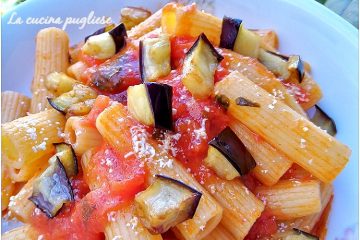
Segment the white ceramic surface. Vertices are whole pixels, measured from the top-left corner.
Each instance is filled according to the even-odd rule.
[[[337,138],[351,147],[352,155],[350,162],[345,169],[335,181],[335,198],[328,231],[328,239],[357,239],[358,226],[358,31],[344,20],[313,0],[247,0],[202,0],[210,3],[209,9],[215,9],[215,14],[221,17],[225,14],[243,19],[245,24],[249,28],[273,28],[279,35],[281,53],[298,53],[312,65],[314,79],[319,82],[323,90],[324,96],[319,105],[337,122],[338,132]],[[89,12],[94,11],[96,16],[111,16],[113,20],[118,21],[120,8],[126,5],[137,6],[143,6],[153,10],[157,9],[165,0],[153,1],[137,0],[133,1],[105,0],[88,1],[84,0],[54,0],[50,1],[38,0],[29,0],[3,17],[2,26],[2,90],[15,90],[30,95],[29,87],[33,76],[35,37],[38,30],[49,25],[13,25],[7,24],[13,12],[24,19],[28,17],[42,17],[49,16],[66,18],[67,17],[81,17],[88,16]],[[80,31],[77,26],[73,25],[65,29],[69,34],[72,43],[76,43],[86,35],[99,28],[99,25],[88,25]]]

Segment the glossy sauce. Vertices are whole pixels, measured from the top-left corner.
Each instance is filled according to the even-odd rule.
[[[55,218],[49,219],[41,212],[35,211],[31,221],[32,225],[47,239],[103,239],[104,237],[102,233],[107,222],[107,213],[120,209],[132,201],[135,194],[144,189],[145,180],[147,172],[133,155],[129,158],[124,158],[125,154],[132,150],[124,149],[114,151],[105,142],[96,152],[87,165],[83,168],[84,178],[78,176],[71,180],[75,195],[75,202],[65,205]],[[211,97],[202,100],[194,99],[191,94],[183,85],[181,81],[181,68],[186,53],[197,39],[189,37],[173,37],[171,41],[171,63],[174,70],[167,76],[158,81],[173,86],[173,117],[175,134],[171,139],[172,150],[168,151],[186,167],[201,184],[208,184],[218,179],[215,173],[202,163],[207,154],[209,141],[222,131],[228,124],[230,120],[226,113]],[[126,48],[112,58],[104,62],[95,60],[88,56],[81,56],[81,60],[89,66],[83,77],[84,82],[96,88],[100,93],[117,98],[123,99],[124,91],[130,86],[140,83],[140,78],[138,48],[131,42]],[[275,218],[265,211],[253,226],[246,239],[254,239],[271,236],[277,229]],[[96,118],[110,103],[109,97],[99,96],[95,103],[94,107],[85,120],[89,126],[95,127]],[[215,73],[215,82],[221,81],[229,72],[228,68],[230,57],[226,55]],[[252,192],[260,183],[249,173],[243,180],[245,184]],[[94,191],[89,191],[88,184],[99,186]],[[165,239],[174,239],[174,235],[167,233]]]
[[[144,190],[145,176],[146,172],[144,168],[139,167],[139,163],[135,160],[130,158],[126,160],[120,155],[104,143],[96,152],[88,164],[84,169],[84,178],[78,176],[71,181],[76,201],[65,205],[57,216],[51,219],[37,209],[34,212],[31,219],[31,223],[39,233],[46,239],[52,239],[56,240],[65,239],[87,239],[91,240],[104,239],[103,232],[108,220],[108,214],[121,209],[131,203],[136,193]],[[100,184],[96,189],[89,191],[88,184],[96,182]]]

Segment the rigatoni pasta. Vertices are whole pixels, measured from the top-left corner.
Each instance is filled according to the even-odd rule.
[[[148,18],[139,24],[135,26],[129,31],[128,36],[131,38],[137,39],[146,34],[159,27],[161,23],[162,9],[159,10],[153,14]]]
[[[278,37],[276,32],[272,30],[268,29],[257,29],[252,31],[259,35],[261,39],[261,43],[263,48],[271,51],[275,51],[278,49],[279,43]]]
[[[296,219],[294,223],[287,223],[291,226],[302,230],[307,232],[311,232],[315,225],[319,220],[324,210],[330,201],[332,196],[333,196],[333,188],[331,184],[321,184],[321,211],[315,214],[310,215],[300,218]]]
[[[243,142],[256,161],[257,165],[253,170],[254,175],[265,185],[270,186],[278,182],[278,181],[292,165],[291,160],[278,150],[273,147],[265,141],[259,136],[252,132],[245,126],[237,120],[233,120],[230,125],[232,129]]]
[[[27,112],[29,112],[30,105],[31,99],[17,92],[10,91],[6,91],[1,93],[1,105],[2,103],[1,121],[2,123],[9,122],[18,118],[26,116]]]
[[[27,225],[23,225],[25,226],[18,227],[9,231],[2,235],[2,239],[7,240],[34,240],[38,239],[35,232],[32,230],[31,226]]]
[[[4,164],[8,166],[10,171],[10,175],[13,180],[18,182],[25,181],[31,178],[35,172],[45,164],[54,151],[53,143],[61,142],[65,123],[65,119],[64,116],[55,110],[48,110],[20,118],[10,122],[2,124],[2,153]]]
[[[342,144],[334,138],[326,133],[282,103],[274,98],[269,96],[266,92],[238,72],[232,72],[227,78],[220,82],[215,86],[215,94],[224,94],[232,100],[228,111],[231,115],[250,129],[262,137],[272,145],[286,154],[292,160],[321,180],[327,183],[333,180],[348,161],[350,154],[348,147]],[[244,97],[261,105],[257,109],[252,108],[237,106],[234,101],[239,97]]]
[[[260,198],[264,201],[271,212],[277,219],[282,220],[291,219],[313,214],[320,212],[321,208],[320,182],[315,180],[306,181],[288,180],[280,180],[277,184],[272,186],[271,188],[267,187],[257,187],[256,192]]]
[[[33,95],[31,102],[30,112],[35,113],[39,112],[45,109],[50,109],[47,101],[47,97],[51,97],[53,95],[45,88],[45,79],[48,74],[55,71],[61,72],[65,72],[69,64],[69,58],[68,54],[69,40],[67,34],[63,30],[55,28],[48,28],[40,31],[36,38],[36,49],[35,72],[34,77],[31,88]]]
[[[228,17],[222,19],[197,9],[195,4],[185,6],[170,2],[152,15],[145,9],[134,7],[125,8],[122,12],[125,22],[108,25],[84,37],[83,41],[71,47],[71,67],[68,58],[69,41],[66,32],[53,28],[42,29],[37,36],[35,74],[32,86],[32,99],[15,92],[3,92],[2,153],[2,210],[27,225],[4,234],[4,239],[67,239],[198,240],[287,239],[299,234],[313,234],[323,237],[333,194],[331,183],[349,161],[350,149],[314,125],[324,126],[324,119],[333,136],[337,130],[334,121],[323,112],[311,123],[305,111],[316,104],[322,96],[321,89],[310,75],[310,66],[297,55],[286,56],[277,52],[279,42],[277,33],[270,29],[247,30],[242,20]]]
[[[220,223],[209,235],[204,238],[206,240],[234,240],[236,239],[232,234],[228,232],[226,228]]]
[[[5,165],[2,165],[1,177],[1,208],[3,212],[6,208],[7,208],[11,197],[14,195],[15,191],[15,182],[11,180],[10,176],[9,171]]]
[[[27,199],[31,196],[33,189],[33,184],[36,178],[37,177],[33,177],[26,183],[16,195],[11,197],[10,200],[8,209],[11,217],[14,217],[20,221],[24,223],[29,223],[30,217],[33,212],[35,208],[34,204],[29,200]]]
[[[69,118],[66,122],[65,128],[64,132],[65,140],[72,145],[74,149],[76,154],[80,156],[87,150],[100,145],[102,141],[102,137],[98,131],[94,128],[88,125],[84,122],[84,118],[75,116]]]
[[[235,239],[243,239],[248,233],[251,227],[260,216],[264,209],[264,205],[260,200],[256,198],[254,194],[249,191],[246,186],[237,179],[230,181],[221,181],[207,185],[206,187],[209,191],[221,205],[224,209],[223,218],[221,224],[225,230],[233,235]],[[242,223],[238,225],[234,225],[233,223]]]
[[[274,75],[258,62],[256,60],[246,57],[245,57],[231,51],[230,58],[236,61],[229,61],[229,69],[240,72],[242,74],[278,99],[278,100],[286,103],[287,105],[300,114],[306,116],[305,112],[297,102],[295,98],[287,91],[285,87]],[[224,54],[228,54],[228,51],[224,49]]]

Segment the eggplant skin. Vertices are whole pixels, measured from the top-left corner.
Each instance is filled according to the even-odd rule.
[[[304,237],[304,239],[313,240],[319,240],[319,237],[316,236],[301,230],[296,228],[293,228],[294,235],[300,235]]]
[[[230,105],[230,101],[228,97],[224,95],[220,94],[216,95],[215,96],[215,101],[222,107],[226,110],[227,110]]]
[[[110,99],[114,101],[116,101],[123,104],[123,105],[127,105],[127,92],[126,90],[119,93],[115,94],[113,94],[109,95]]]
[[[222,30],[220,38],[220,47],[228,49],[233,50],[235,43],[242,21],[243,20],[237,19],[235,19],[225,16],[223,18],[222,26]]]
[[[268,50],[264,50],[270,54],[274,55],[281,58],[283,60],[288,61],[289,60],[289,56],[283,55],[279,53],[273,52]]]
[[[34,183],[32,196],[28,198],[31,201],[42,211],[50,218],[55,217],[59,212],[63,205],[64,204],[71,201],[74,201],[74,197],[71,185],[66,173],[65,169],[58,157],[56,157],[56,161],[49,166],[35,181]]]
[[[47,99],[50,106],[56,110],[64,115],[66,115],[66,111],[54,101],[56,99],[50,98],[48,97]]]
[[[123,48],[124,48],[126,44],[126,40],[127,34],[125,26],[123,23],[121,23],[109,31],[109,33],[112,37],[115,43],[116,47],[116,52],[118,52]]]
[[[188,51],[186,54],[186,57],[191,55],[194,49],[196,49],[196,48],[200,42],[201,41],[202,41],[207,45],[208,45],[212,53],[216,58],[219,64],[224,58],[215,48],[208,39],[204,33],[201,33],[195,42],[192,46]]]
[[[135,200],[136,212],[144,226],[153,234],[160,234],[165,232],[176,225],[189,219],[193,218],[201,198],[202,194],[195,189],[182,182],[163,175],[155,175],[154,182],[144,191],[136,195]]]
[[[160,129],[173,130],[172,107],[172,96],[173,94],[172,87],[166,84],[154,83],[145,83],[147,90],[154,117],[155,123],[155,127]]]
[[[115,26],[116,25],[112,24],[110,25],[109,25],[99,29],[93,33],[85,37],[84,41],[85,43],[88,39],[89,38],[92,36],[98,35],[108,31],[115,27]]]
[[[64,142],[60,142],[62,143],[55,143],[53,144],[57,152],[57,154],[61,154],[58,157],[59,159],[63,165],[65,170],[68,177],[72,177],[77,175],[79,171],[78,162],[77,157],[73,148],[72,145]],[[68,164],[65,164],[65,160],[66,162]]]
[[[331,136],[335,136],[337,132],[337,129],[335,121],[325,112],[317,105],[315,105],[315,113],[313,117],[309,120],[319,127],[327,131],[327,133],[331,135]]]
[[[145,73],[144,55],[144,50],[143,41],[139,41],[139,68],[141,79],[141,83],[144,83],[146,78]]]
[[[116,52],[120,52],[119,51],[126,46],[126,40],[127,34],[125,26],[123,23],[120,23],[120,24],[116,26],[113,24],[101,28],[90,35],[85,37],[84,41],[86,42],[90,37],[101,34],[107,32],[110,34],[113,39],[115,43],[116,48]]]
[[[181,187],[185,188],[194,194],[195,194],[196,197],[193,203],[191,211],[189,213],[189,217],[192,218],[194,216],[199,203],[202,196],[202,193],[184,183],[178,180],[162,175],[157,174],[155,177],[162,179],[166,181],[169,181],[178,185]]]
[[[305,75],[305,69],[304,64],[300,57],[299,58],[299,62],[297,67],[297,71],[299,80],[299,83],[302,83],[302,81]]]
[[[296,64],[295,68],[299,84],[300,83],[301,83],[305,75],[305,71],[304,64],[299,55],[293,55],[289,57],[289,67],[291,64],[293,60]]]
[[[251,101],[246,99],[246,98],[241,97],[237,97],[235,101],[237,105],[241,106],[256,107],[260,107],[260,105],[259,104],[255,102],[251,102]]]
[[[248,151],[245,146],[237,136],[231,129],[230,127],[226,127],[222,132],[209,142],[209,146],[210,145],[215,148],[224,155],[239,173],[242,176],[248,173],[256,166],[256,162]]]

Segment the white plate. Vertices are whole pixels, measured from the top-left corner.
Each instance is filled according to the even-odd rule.
[[[345,169],[335,181],[335,198],[328,231],[328,239],[357,239],[358,226],[358,31],[344,20],[313,0],[299,0],[295,1],[277,0],[262,0],[242,1],[230,0],[226,1],[216,0],[201,0],[210,3],[207,8],[215,10],[215,14],[221,17],[225,14],[243,19],[248,28],[273,28],[279,34],[281,50],[284,53],[295,53],[299,54],[312,65],[314,79],[321,84],[324,95],[320,105],[336,122],[338,129],[337,138],[352,148],[352,156],[350,162]],[[2,90],[16,90],[30,95],[30,83],[32,79],[34,70],[34,41],[37,31],[50,25],[7,25],[11,14],[15,11],[21,18],[50,16],[57,17],[81,17],[88,16],[89,12],[94,11],[96,16],[110,16],[118,22],[120,8],[126,5],[137,6],[143,6],[153,10],[157,9],[166,0],[152,1],[121,1],[110,0],[89,2],[85,0],[55,0],[49,1],[29,0],[3,17],[2,44]],[[66,29],[69,34],[72,43],[76,43],[86,35],[99,28],[99,25],[88,25],[80,31],[77,26],[72,25]]]

